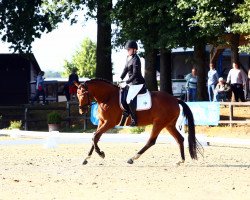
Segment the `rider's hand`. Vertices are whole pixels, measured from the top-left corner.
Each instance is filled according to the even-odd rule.
[[[122,80],[120,80],[119,79],[118,84],[121,88],[124,88],[126,86],[126,82]]]

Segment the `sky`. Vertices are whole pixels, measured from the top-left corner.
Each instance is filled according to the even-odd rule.
[[[37,61],[40,67],[44,71],[53,71],[57,72],[64,71],[63,65],[65,60],[70,60],[72,56],[79,47],[84,38],[89,37],[92,41],[96,42],[97,38],[97,28],[96,23],[93,19],[89,21],[84,23],[80,22],[72,25],[67,21],[59,24],[58,28],[49,33],[44,33],[40,39],[35,39],[32,45],[32,50]],[[118,75],[124,67],[126,58],[126,50],[122,50],[118,52],[113,51],[112,56],[112,61],[114,65],[114,73]],[[0,42],[0,53],[11,53],[8,48],[9,44],[4,43]]]

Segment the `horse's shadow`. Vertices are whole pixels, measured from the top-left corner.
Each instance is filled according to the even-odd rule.
[[[250,168],[250,164],[243,165],[241,164],[236,165],[238,164],[216,164],[212,165],[207,165],[203,167],[213,168],[219,167],[222,168]],[[200,166],[202,167],[204,166]]]
[[[213,147],[224,148],[222,147],[229,148],[242,149],[250,149],[250,147],[242,146],[234,146],[224,145],[214,144],[210,144],[209,146]]]

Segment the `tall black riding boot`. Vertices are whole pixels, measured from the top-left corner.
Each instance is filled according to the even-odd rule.
[[[135,127],[133,126],[137,126],[136,110],[136,99],[135,99],[131,101],[129,105],[131,119],[131,123],[130,126]]]

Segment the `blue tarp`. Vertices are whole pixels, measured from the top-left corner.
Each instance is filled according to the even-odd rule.
[[[190,108],[192,112],[194,117],[195,125],[218,125],[220,117],[220,106],[219,102],[186,102]],[[98,113],[97,109],[98,107],[97,103],[91,106],[91,121],[94,125],[98,125]]]
[[[219,102],[186,102],[187,104],[190,108],[192,112],[194,117],[195,125],[218,125],[220,118],[220,106]]]
[[[91,108],[91,114],[90,119],[93,125],[98,125],[99,120],[98,117],[98,104],[96,103],[92,105]]]

